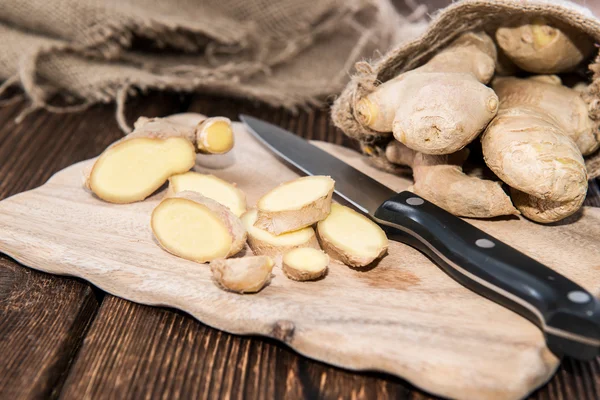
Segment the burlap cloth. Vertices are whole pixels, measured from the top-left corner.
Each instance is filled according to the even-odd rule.
[[[377,49],[383,50],[403,39],[412,39],[424,30],[423,9],[414,5],[412,15],[400,16],[388,0],[203,0],[3,0],[0,8],[0,79],[6,81],[0,88],[0,95],[10,86],[20,86],[31,103],[28,111],[43,108],[56,112],[80,110],[99,102],[117,101],[121,126],[128,130],[121,111],[127,96],[151,89],[191,92],[196,91],[258,99],[277,106],[292,107],[315,103],[327,95],[339,92],[347,82],[354,63],[361,58],[374,56]]]
[[[466,0],[452,4],[437,13],[425,33],[414,40],[401,45],[373,62],[361,62],[356,66],[357,72],[334,104],[332,111],[333,122],[348,135],[361,141],[365,153],[369,156],[372,163],[383,169],[397,173],[400,168],[386,161],[384,153],[385,146],[390,139],[390,135],[383,135],[359,124],[354,115],[354,105],[356,100],[373,91],[380,83],[385,82],[403,72],[411,70],[426,63],[435,53],[449,44],[462,33],[474,30],[484,30],[492,36],[498,26],[506,25],[525,15],[538,16],[568,24],[586,33],[600,43],[600,21],[587,9],[567,1],[555,0]],[[590,62],[588,76],[590,85],[582,96],[589,106],[590,115],[600,130],[600,54]],[[590,179],[600,177],[600,151],[586,158],[586,164]]]

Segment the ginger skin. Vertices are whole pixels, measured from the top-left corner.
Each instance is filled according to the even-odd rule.
[[[588,36],[568,26],[551,23],[543,18],[537,18],[529,19],[522,19],[516,26],[498,28],[495,35],[497,42],[508,58],[525,71],[541,74],[552,74],[571,71],[592,54],[594,47],[593,43]]]
[[[256,293],[263,289],[271,280],[274,263],[270,257],[264,256],[250,256],[250,257],[226,259],[218,259],[210,262],[210,266],[213,277],[218,286],[229,291],[242,294],[249,293]]]
[[[475,139],[496,114],[498,107],[498,99],[495,93],[485,85],[491,78],[494,72],[497,54],[492,40],[484,33],[466,33],[460,37],[448,48],[439,53],[426,64],[416,69],[402,74],[393,79],[382,84],[373,92],[359,100],[355,106],[355,117],[362,125],[379,132],[393,132],[395,138],[410,148],[428,154],[448,154],[456,152]]]
[[[502,183],[469,176],[464,173],[461,166],[469,154],[466,148],[454,154],[438,156],[418,153],[408,148],[393,139],[386,148],[386,157],[391,163],[410,166],[413,170],[413,177],[415,182],[412,188],[413,192],[455,215],[464,217],[483,218],[520,214],[511,202],[509,197],[502,188]]]
[[[576,143],[568,134],[576,128],[567,129],[570,119],[560,115],[561,108],[568,111],[572,105],[569,98],[561,99],[558,95],[554,99],[560,104],[546,104],[544,91],[561,87],[536,80],[526,81],[514,78],[502,78],[493,84],[498,87],[502,103],[500,111],[481,137],[482,147],[485,162],[496,175],[514,189],[513,198],[518,209],[527,217],[538,222],[546,223],[555,222],[576,212],[585,197],[587,190],[587,173],[582,154]],[[527,200],[526,195],[534,197]]]

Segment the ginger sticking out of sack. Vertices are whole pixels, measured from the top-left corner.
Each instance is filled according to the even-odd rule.
[[[593,43],[587,35],[567,25],[553,23],[543,18],[525,18],[514,26],[498,28],[495,36],[500,47],[509,59],[525,71],[541,74],[551,74],[571,71],[592,54],[594,47]]]
[[[502,188],[502,182],[481,179],[476,177],[466,175],[462,170],[462,166],[468,155],[467,148],[451,155],[431,155],[415,152],[393,139],[386,148],[386,157],[391,163],[410,166],[413,170],[413,177],[415,182],[412,188],[413,192],[455,215],[464,217],[485,218],[507,215],[519,214]]]
[[[498,78],[493,84],[500,94],[501,108],[497,116],[490,124],[481,138],[484,158],[486,163],[495,174],[512,188],[513,199],[517,207],[526,217],[539,222],[554,222],[573,214],[582,203],[587,191],[587,173],[582,154],[573,138],[577,139],[582,133],[575,134],[583,118],[571,114],[577,107],[567,89],[551,83],[533,79],[525,80],[514,78]],[[559,94],[547,94],[557,89]],[[534,198],[528,200],[527,195]]]
[[[355,106],[355,116],[362,125],[379,132],[392,132],[397,140],[414,150],[428,154],[449,154],[458,151],[478,136],[496,114],[498,107],[498,99],[494,91],[485,85],[493,75],[497,56],[495,46],[491,38],[484,33],[466,33],[457,39],[451,46],[437,54],[426,64],[414,70],[401,74],[395,78],[382,84],[373,92],[358,100]]]

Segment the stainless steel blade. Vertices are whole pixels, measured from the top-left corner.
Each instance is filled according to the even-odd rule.
[[[352,204],[363,212],[373,215],[376,209],[385,201],[397,193],[371,178],[298,136],[277,126],[246,115],[240,115],[240,119],[246,126],[249,132],[276,154],[289,163],[308,175],[330,175],[335,181],[335,193]]]

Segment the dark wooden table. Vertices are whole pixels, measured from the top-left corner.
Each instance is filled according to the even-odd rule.
[[[81,280],[50,275],[25,268],[6,256],[0,254],[0,399],[62,398],[66,399],[181,398],[307,398],[430,399],[427,395],[398,378],[374,373],[353,373],[304,358],[275,341],[257,337],[240,337],[215,330],[178,311],[135,304],[110,295]],[[0,108],[0,199],[41,185],[54,173],[76,162],[96,156],[110,143],[123,135],[115,123],[112,106],[98,106],[79,114],[59,115],[39,112],[18,125],[12,122],[24,104]],[[130,121],[139,115],[158,116],[187,110],[235,118],[241,111],[280,125],[306,138],[325,140],[352,146],[352,142],[332,126],[326,109],[305,111],[295,115],[285,111],[243,101],[199,96],[193,99],[174,95],[154,94],[131,102],[128,110]],[[600,360],[585,363],[566,360],[552,381],[531,397],[538,399],[600,399]]]

